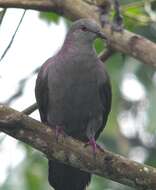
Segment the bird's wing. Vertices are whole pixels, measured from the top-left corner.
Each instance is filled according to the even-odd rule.
[[[47,117],[48,97],[48,73],[46,72],[45,71],[46,67],[46,64],[44,64],[40,70],[36,81],[35,92],[35,94],[36,98],[39,111],[42,122],[47,123]],[[46,73],[47,74],[43,74],[45,73]]]
[[[103,108],[102,114],[103,116],[103,121],[101,126],[97,132],[96,133],[95,138],[99,138],[98,137],[103,129],[104,129],[105,126],[108,118],[109,112],[110,114],[111,106],[112,97],[111,86],[110,81],[108,76],[106,72],[103,76],[105,76],[104,79],[104,81],[103,79],[101,83],[100,81],[99,88],[99,93],[101,101]],[[105,69],[104,70],[103,63],[101,66],[100,64],[101,70],[103,73]]]
[[[104,128],[106,124],[110,110],[111,110],[111,100],[112,96],[111,91],[111,87],[109,81],[106,81],[108,82],[102,84],[101,86],[100,84],[99,91],[101,100],[103,107],[103,114],[102,112],[103,117],[103,121],[101,126],[97,132],[96,133],[95,138],[97,139],[101,132]]]
[[[105,82],[107,83],[102,84],[99,88],[99,89],[101,100],[103,107],[103,125],[105,126],[107,119],[109,113],[111,108],[111,101],[112,97],[111,88],[109,81]]]

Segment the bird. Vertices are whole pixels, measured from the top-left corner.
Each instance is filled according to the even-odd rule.
[[[94,153],[96,153],[97,146],[96,141],[106,124],[109,113],[111,109],[111,101],[112,97],[110,80],[104,64],[98,57],[93,45],[94,40],[99,37],[106,40],[105,34],[101,30],[99,25],[91,19],[84,18],[78,20],[73,23],[68,32],[64,41],[63,45],[60,49],[57,54],[50,58],[42,65],[37,77],[35,91],[36,100],[42,122],[46,124],[50,127],[56,129],[56,136],[63,132],[68,135],[85,143],[90,143]],[[60,162],[56,160],[48,160],[49,168],[48,180],[51,186],[56,190],[84,190],[90,182],[91,178],[91,174]]]

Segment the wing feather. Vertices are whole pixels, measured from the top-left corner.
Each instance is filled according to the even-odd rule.
[[[41,120],[43,123],[47,123],[47,119],[48,105],[48,82],[47,77],[48,79],[48,73],[44,74],[44,68],[45,70],[44,64],[43,66],[40,70],[36,81],[35,92],[35,94],[36,98],[39,111],[41,119]]]

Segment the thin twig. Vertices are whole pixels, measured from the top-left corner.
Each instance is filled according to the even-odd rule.
[[[34,112],[37,108],[37,103],[35,103],[33,104],[22,111],[23,114],[29,115]]]
[[[10,105],[12,102],[13,101],[18,98],[22,96],[26,85],[28,80],[32,77],[37,73],[38,73],[39,69],[39,67],[34,70],[27,76],[21,79],[18,83],[18,87],[15,93],[6,100],[4,104],[6,105]]]
[[[100,59],[104,62],[109,58],[116,52],[110,48],[109,48],[107,49],[103,52],[98,55],[99,59]]]
[[[0,21],[0,25],[1,25],[4,17],[7,9],[5,7],[1,12]]]
[[[10,42],[9,43],[7,47],[3,53],[0,59],[1,62],[2,60],[3,59],[10,48],[13,42],[17,32],[24,18],[26,11],[25,9],[24,11],[18,25],[12,37]]]

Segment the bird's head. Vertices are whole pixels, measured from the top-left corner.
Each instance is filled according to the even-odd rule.
[[[90,19],[81,19],[77,21],[73,23],[73,24],[70,29],[68,33],[69,36],[73,36],[74,38],[74,40],[85,42],[89,42],[92,43],[95,39],[99,37],[100,38],[106,39],[106,38],[105,34],[101,31],[100,26],[94,21]]]

